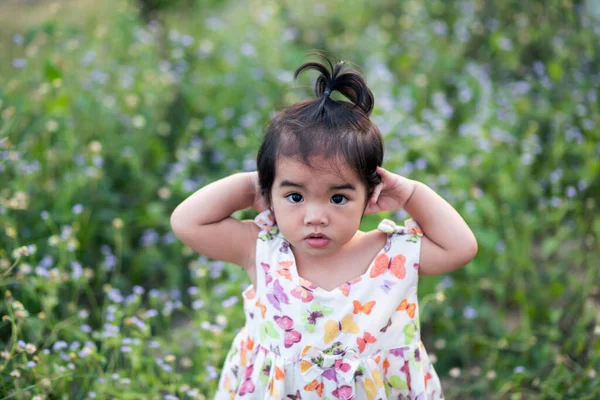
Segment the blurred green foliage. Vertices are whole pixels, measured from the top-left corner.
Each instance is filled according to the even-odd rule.
[[[16,14],[0,13],[13,30],[0,30],[4,55],[0,67],[0,265],[2,296],[0,392],[8,398],[87,398],[93,393],[100,398],[210,398],[231,340],[243,322],[240,292],[250,281],[239,268],[199,257],[176,240],[169,227],[169,216],[176,205],[201,186],[233,172],[254,169],[255,155],[269,120],[280,109],[313,95],[313,76],[292,82],[292,73],[311,49],[323,49],[333,57],[352,61],[363,72],[376,100],[372,117],[386,137],[386,168],[430,185],[461,213],[478,238],[479,255],[466,267],[447,276],[421,278],[422,335],[449,398],[546,399],[597,399],[600,395],[599,303],[600,237],[599,45],[600,25],[594,3],[565,0],[518,2],[465,1],[341,2],[210,1],[146,2],[149,14],[138,3],[112,0],[69,14],[69,7],[53,6],[52,17],[15,30]],[[364,217],[362,229],[373,229],[381,218],[404,219],[403,211]],[[253,218],[251,210],[236,212],[238,218]]]

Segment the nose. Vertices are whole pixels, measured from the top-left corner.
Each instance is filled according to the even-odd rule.
[[[329,222],[324,207],[320,207],[316,205],[310,205],[306,207],[306,211],[304,217],[304,225],[318,225],[327,226]]]

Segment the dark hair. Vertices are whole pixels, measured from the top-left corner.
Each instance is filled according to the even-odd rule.
[[[294,80],[304,70],[314,69],[322,73],[317,79],[315,87],[316,99],[303,100],[283,110],[272,119],[269,125],[263,142],[257,154],[257,167],[261,191],[271,207],[271,190],[275,177],[277,159],[281,157],[291,157],[311,167],[309,156],[318,155],[334,161],[345,161],[358,175],[367,189],[366,202],[381,179],[376,172],[377,166],[381,166],[383,161],[383,145],[380,130],[368,119],[374,104],[373,95],[361,75],[341,60],[334,67],[329,59],[321,53],[313,53],[325,58],[330,68],[319,62],[307,62],[299,66],[294,73]],[[333,99],[329,96],[335,89],[352,101],[352,103]]]

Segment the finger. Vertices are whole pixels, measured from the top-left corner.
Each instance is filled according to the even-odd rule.
[[[371,202],[372,204],[376,204],[383,187],[383,183],[380,183],[375,187],[374,192],[371,198]]]
[[[376,208],[375,204],[369,204],[366,209],[365,212],[365,214],[370,214],[375,212],[375,208]]]
[[[380,211],[380,207],[376,203],[374,204],[369,205],[368,209],[368,213],[370,214],[372,213],[376,213]]]

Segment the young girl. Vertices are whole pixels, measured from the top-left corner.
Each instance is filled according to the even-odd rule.
[[[246,270],[252,283],[243,293],[246,324],[235,338],[224,364],[215,399],[443,399],[443,394],[439,379],[421,342],[417,292],[418,275],[445,274],[466,264],[476,256],[477,242],[469,227],[453,207],[423,183],[400,176],[381,168],[383,153],[381,134],[369,118],[375,99],[361,76],[342,61],[333,66],[327,59],[330,69],[318,62],[306,62],[295,71],[295,79],[304,69],[315,69],[321,73],[316,82],[316,99],[302,101],[280,112],[271,122],[257,157],[257,172],[237,173],[203,187],[180,204],[172,214],[171,225],[176,235],[194,250],[211,258],[237,264]],[[383,219],[376,230],[363,232],[358,229],[364,214],[403,209],[412,217],[402,227],[387,219]],[[237,221],[231,213],[252,206],[260,213],[254,220]],[[336,89],[352,102],[333,100],[330,95]]]

